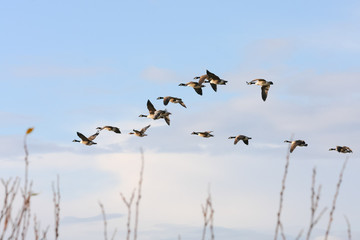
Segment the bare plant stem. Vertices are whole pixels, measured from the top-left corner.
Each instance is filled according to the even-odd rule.
[[[277,222],[275,232],[274,240],[277,240],[279,228],[281,229],[283,238],[284,238],[283,230],[281,220],[281,214],[283,206],[283,198],[285,189],[286,179],[287,177],[290,160],[290,147],[291,145],[289,144],[287,153],[286,157],[286,161],[285,166],[284,173],[282,181],[282,185],[280,193],[280,197],[279,208],[277,215]]]
[[[338,197],[342,181],[343,177],[343,174],[346,167],[348,161],[348,157],[347,157],[344,162],[343,166],[340,173],[338,182],[336,187],[336,191],[334,196],[331,210],[329,215],[329,219],[328,226],[326,231],[324,240],[327,240],[330,232],[332,221],[333,223],[333,216],[336,206],[337,197]]]
[[[300,240],[301,237],[304,231],[304,229],[302,229],[299,233],[297,237],[296,236],[296,240]]]
[[[139,207],[140,201],[142,197],[141,193],[142,187],[143,178],[144,166],[144,154],[142,149],[140,149],[141,155],[141,166],[139,179],[138,186],[138,190],[136,204],[135,217],[134,234],[134,240],[138,239],[137,238],[138,225],[139,213]]]
[[[210,191],[209,191],[205,206],[201,204],[204,221],[204,224],[202,236],[202,240],[205,240],[206,232],[207,227],[210,222],[210,226],[211,238],[213,240],[215,239],[214,235],[213,222],[214,210],[212,205],[212,201]]]
[[[107,223],[106,216],[103,204],[99,201],[98,203],[101,209],[103,217],[104,227],[104,239],[106,240],[108,239],[107,234]]]
[[[315,166],[313,169],[312,181],[311,190],[311,212],[310,223],[307,234],[306,239],[309,240],[311,235],[311,233],[314,227],[318,222],[326,210],[328,208],[324,208],[320,213],[317,218],[315,218],[316,212],[318,208],[319,204],[321,190],[321,186],[320,184],[317,191],[315,190],[316,184],[316,174],[317,172]]]
[[[128,213],[127,226],[127,235],[126,239],[129,240],[130,238],[131,230],[130,226],[131,220],[131,206],[134,198],[135,192],[136,189],[134,189],[131,196],[129,201],[127,201],[125,197],[121,192],[120,194],[122,198],[123,202],[124,202],[128,209]]]
[[[59,236],[60,217],[60,193],[59,180],[59,176],[57,176],[57,185],[56,190],[53,182],[52,186],[53,194],[54,212],[55,228],[55,240],[57,240]]]
[[[350,222],[346,215],[344,215],[345,220],[347,224],[347,230],[348,236],[348,240],[351,240],[351,227]]]

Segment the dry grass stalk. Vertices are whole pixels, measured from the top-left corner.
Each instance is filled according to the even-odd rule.
[[[329,219],[328,226],[326,231],[324,240],[327,240],[330,232],[331,227],[333,220],[333,215],[336,208],[336,204],[337,198],[339,194],[340,189],[343,177],[343,174],[346,167],[348,161],[348,157],[347,157],[344,162],[343,166],[339,175],[339,179],[336,187],[336,191],[334,196],[331,210],[329,215]]]
[[[300,240],[301,237],[304,231],[304,229],[301,229],[298,235],[295,240]]]
[[[33,229],[34,227],[34,236],[35,240],[39,240],[40,236],[39,230],[40,228],[40,224],[41,223],[37,222],[36,215],[34,217]]]
[[[7,213],[6,220],[6,224],[7,226],[10,220],[12,227],[11,233],[8,239],[19,239],[20,229],[22,229],[21,234],[22,239],[25,239],[30,222],[30,216],[31,218],[30,209],[30,200],[33,195],[31,191],[32,183],[28,184],[28,175],[29,159],[28,161],[29,154],[27,144],[27,135],[33,131],[33,128],[29,128],[26,132],[24,137],[25,165],[25,169],[24,176],[25,174],[24,182],[24,186],[21,190],[22,195],[23,199],[23,204],[17,216],[14,221],[11,218],[11,210]]]
[[[209,192],[208,197],[207,197],[205,206],[201,204],[204,221],[204,225],[203,229],[202,240],[205,240],[207,226],[210,224],[209,228],[210,228],[211,235],[211,239],[213,240],[215,239],[214,235],[213,222],[214,210],[212,205],[212,201],[210,191]]]
[[[315,217],[319,204],[321,189],[321,185],[318,186],[318,190],[317,191],[315,190],[316,186],[316,174],[317,172],[315,166],[313,169],[312,181],[311,190],[311,211],[310,224],[308,230],[306,239],[309,240],[311,235],[311,233],[314,227],[318,222],[327,209],[328,208],[324,208],[317,217]]]
[[[139,213],[139,207],[140,201],[142,197],[141,193],[142,187],[143,178],[144,166],[144,154],[142,149],[140,149],[141,155],[141,166],[139,179],[138,186],[138,190],[136,204],[135,217],[134,234],[134,240],[138,239],[137,238],[138,225]]]
[[[127,228],[127,235],[126,239],[129,240],[130,238],[131,230],[130,226],[131,220],[131,207],[135,194],[135,190],[137,189],[134,189],[131,196],[129,201],[127,201],[125,197],[121,192],[120,194],[122,198],[123,201],[127,207],[128,211]]]
[[[287,153],[286,157],[286,161],[285,166],[284,173],[282,181],[282,185],[280,193],[280,197],[279,208],[277,215],[277,222],[275,232],[274,240],[277,240],[278,236],[279,229],[281,230],[281,234],[284,240],[285,238],[285,237],[281,221],[281,214],[283,206],[283,199],[285,188],[285,187],[288,171],[290,160],[290,149],[291,145],[289,144]],[[290,142],[292,139],[291,137],[291,139]]]
[[[59,236],[60,217],[60,193],[59,180],[59,176],[57,176],[57,183],[56,190],[53,182],[52,186],[53,194],[54,212],[55,228],[55,239],[57,240]]]
[[[1,182],[4,188],[4,197],[3,206],[1,207],[0,218],[0,228],[3,224],[2,231],[0,238],[1,240],[4,239],[4,238],[9,226],[10,221],[11,223],[11,218],[12,206],[19,189],[20,184],[20,180],[18,177],[13,180],[11,178],[7,181],[1,179]]]
[[[347,224],[347,230],[348,236],[348,240],[351,240],[351,227],[350,222],[346,215],[344,215],[345,220]]]
[[[98,203],[101,209],[103,218],[104,226],[104,239],[106,240],[108,239],[107,234],[107,223],[106,216],[103,204],[99,201]]]

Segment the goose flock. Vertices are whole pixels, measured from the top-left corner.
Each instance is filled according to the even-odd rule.
[[[207,70],[206,69],[206,74],[194,77],[194,79],[198,79],[198,81],[192,81],[185,83],[180,83],[179,86],[185,86],[192,87],[198,95],[202,95],[202,88],[205,87],[204,83],[209,83],[213,90],[217,93],[217,85],[226,85],[228,81],[222,79],[215,74]],[[148,114],[140,114],[139,117],[143,117],[155,120],[164,119],[167,125],[170,125],[170,117],[171,113],[166,110],[157,110],[149,99],[147,103]],[[99,134],[103,130],[113,131],[115,133],[120,134],[121,132],[118,127],[110,126],[105,126],[101,127],[97,127],[97,132],[89,137],[84,136],[81,132],[76,133],[81,140],[74,139],[73,142],[78,142],[88,146],[98,144],[93,141]],[[261,96],[263,101],[266,101],[270,87],[273,83],[272,81],[268,81],[264,79],[255,79],[245,84],[252,85],[256,85],[261,86]],[[181,98],[169,96],[159,97],[156,100],[163,100],[163,104],[167,106],[169,102],[176,104],[177,103],[181,105],[182,107],[187,108]],[[285,140],[284,143],[290,143],[290,153],[292,153],[296,147],[305,147],[309,145],[303,140],[292,140],[294,141]],[[244,141],[242,142],[248,146],[250,137],[243,135],[239,135],[235,136],[231,136],[227,139],[234,139],[234,146],[240,141]],[[147,137],[146,130],[152,125],[147,125],[140,130],[132,129],[134,130],[128,134],[140,137]],[[336,151],[340,153],[352,153],[352,150],[346,146],[337,146],[334,148],[330,148],[329,151]],[[197,135],[204,138],[214,137],[211,131],[197,132],[193,131],[190,135]]]

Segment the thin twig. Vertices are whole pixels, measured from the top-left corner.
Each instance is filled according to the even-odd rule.
[[[343,174],[346,167],[348,161],[348,157],[347,157],[344,162],[343,166],[340,173],[338,182],[336,187],[336,191],[334,196],[331,210],[329,215],[329,219],[328,226],[326,231],[324,240],[327,240],[330,232],[332,221],[333,223],[333,216],[336,206],[337,197],[338,197],[342,181],[343,177]]]
[[[351,227],[350,222],[346,215],[344,215],[345,220],[347,224],[347,230],[348,236],[348,240],[351,240]]]
[[[298,235],[295,240],[300,240],[301,237],[304,231],[304,229],[301,229]]]
[[[207,226],[210,224],[209,229],[210,227],[211,239],[212,240],[216,239],[215,238],[214,233],[213,223],[214,213],[214,208],[213,210],[211,195],[210,191],[209,189],[208,195],[205,206],[201,204],[204,221],[203,231],[202,236],[202,240],[205,240]]]
[[[317,172],[315,166],[313,169],[312,181],[311,190],[311,211],[310,222],[306,238],[306,240],[309,240],[311,235],[311,233],[315,225],[317,224],[321,217],[323,215],[327,208],[324,208],[316,218],[315,219],[316,212],[318,208],[319,204],[321,190],[321,186],[320,184],[317,191],[315,190],[316,184],[316,174]]]
[[[290,150],[291,144],[289,144],[287,153],[286,157],[286,161],[285,166],[284,173],[282,181],[282,185],[280,193],[280,197],[279,208],[277,215],[277,222],[275,232],[274,240],[277,240],[279,228],[281,228],[283,239],[284,237],[284,235],[281,220],[281,214],[283,206],[283,200],[285,188],[286,180],[287,177],[290,160]],[[291,141],[293,137],[292,136],[290,141]]]
[[[134,234],[134,240],[138,239],[137,238],[138,225],[139,215],[139,206],[142,195],[141,194],[143,178],[144,166],[144,154],[142,149],[140,149],[141,155],[141,166],[139,179],[138,186],[138,190],[136,203],[135,216]]]
[[[127,228],[127,235],[126,239],[128,240],[130,239],[131,227],[130,229],[131,211],[131,206],[134,198],[135,192],[136,189],[134,189],[131,196],[129,201],[127,201],[125,197],[121,192],[120,194],[122,198],[123,201],[127,207],[128,211]]]
[[[103,215],[104,229],[104,239],[106,240],[108,239],[107,234],[107,223],[106,216],[103,204],[99,201],[98,203],[101,209],[102,215]]]
[[[53,182],[52,186],[53,194],[54,211],[55,229],[55,240],[57,240],[59,236],[60,217],[60,193],[59,180],[59,176],[57,176],[57,186],[56,190]]]

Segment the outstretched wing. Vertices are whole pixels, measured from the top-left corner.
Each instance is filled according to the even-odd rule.
[[[186,108],[187,108],[185,104],[181,101],[182,102],[179,102],[180,105]]]
[[[163,101],[164,105],[167,105],[169,102],[171,98],[168,96],[166,98],[165,96]]]
[[[210,72],[211,71],[206,70],[207,72],[207,73],[209,80],[213,79],[216,80],[220,80],[220,78],[216,75],[215,74]]]
[[[263,101],[265,101],[267,97],[269,89],[270,89],[270,85],[266,85],[268,86],[263,86],[261,87],[262,97]]]
[[[201,85],[205,80],[208,76],[209,75],[203,75],[199,77],[199,79],[198,83]]]
[[[294,141],[291,145],[290,149],[290,153],[292,153],[296,147],[297,145],[296,141],[295,143]]]
[[[153,114],[156,110],[152,103],[151,103],[149,99],[147,102],[147,107],[149,111],[150,114]]]
[[[77,134],[81,140],[82,139],[84,141],[88,141],[89,139],[79,132],[77,132]]]
[[[89,137],[88,140],[92,141],[99,135],[99,131]]]
[[[168,115],[164,117],[164,119],[168,126],[169,124],[170,126],[170,119]]]
[[[216,93],[217,90],[217,84],[210,83],[210,84],[212,88]]]
[[[121,132],[119,128],[117,127],[112,127],[112,131],[114,131],[116,133],[120,134]]]
[[[145,131],[152,125],[149,125],[145,127],[140,130],[141,133],[145,133]]]
[[[197,94],[202,95],[202,88],[194,88],[194,90],[195,90]]]
[[[247,138],[243,139],[243,141],[247,146],[248,144],[249,143]]]

